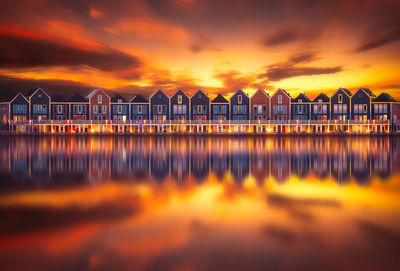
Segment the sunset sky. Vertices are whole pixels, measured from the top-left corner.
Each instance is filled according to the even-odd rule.
[[[346,87],[353,91],[360,87],[369,87],[377,94],[384,91],[400,99],[400,0],[361,0],[331,1],[305,0],[301,1],[287,0],[266,1],[262,0],[112,0],[14,0],[0,2],[0,90],[2,94],[27,90],[34,87],[41,87],[50,93],[58,92],[67,96],[76,92],[87,94],[95,86],[129,95],[139,93],[147,95],[159,88],[172,91],[180,88],[189,92],[201,88],[213,95],[218,92],[228,94],[242,87],[250,94],[261,87],[271,93],[280,87],[286,89],[294,96],[300,92],[305,92],[312,98],[322,91],[331,94],[339,87]]]

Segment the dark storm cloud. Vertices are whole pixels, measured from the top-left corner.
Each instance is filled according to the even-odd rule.
[[[304,64],[309,63],[317,59],[317,54],[314,52],[307,52],[290,56],[286,62],[278,63],[270,65],[265,66],[265,72],[258,75],[259,80],[261,77],[270,81],[279,81],[284,79],[289,78],[300,76],[320,75],[325,74],[331,74],[340,72],[343,70],[343,66],[322,67],[304,66],[299,66],[299,64]]]
[[[392,32],[385,34],[378,33],[377,36],[371,38],[367,40],[361,44],[359,46],[355,51],[356,52],[362,52],[376,48],[387,44],[390,43],[400,40],[400,28],[398,29],[392,31]]]
[[[0,74],[0,97],[7,97],[11,94],[12,96],[19,92],[24,93],[28,90],[34,88],[40,88],[44,89],[47,93],[52,94],[56,93],[61,94],[67,98],[75,93],[79,93],[85,96],[87,94],[93,89],[100,86],[93,86],[78,82],[66,80],[46,80],[24,79],[2,76]]]
[[[263,44],[266,46],[274,46],[283,44],[291,42],[297,39],[298,35],[298,33],[293,29],[284,29],[275,33],[270,36],[268,36],[263,40]]]
[[[42,206],[22,206],[0,207],[0,217],[2,222],[0,225],[0,236],[5,236],[18,235],[30,233],[44,232],[50,230],[67,228],[81,224],[95,222],[110,222],[128,217],[136,213],[138,211],[131,206],[121,205],[116,206],[109,203],[105,203],[100,205],[88,208],[68,207],[59,208]]]
[[[103,46],[99,48],[92,48],[86,45],[85,48],[81,48],[61,42],[31,37],[6,34],[0,34],[0,67],[5,68],[25,68],[51,66],[73,66],[86,65],[101,70],[105,71],[128,70],[140,67],[142,64],[138,58],[127,54],[118,50],[109,47]]]

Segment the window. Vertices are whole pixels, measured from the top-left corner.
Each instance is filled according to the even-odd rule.
[[[262,114],[263,110],[262,105],[258,105],[258,113],[261,114]]]
[[[215,105],[213,107],[213,111],[214,115],[216,113],[218,113],[218,107],[219,106]]]
[[[238,104],[242,104],[242,95],[238,95]]]
[[[202,99],[202,95],[200,94],[198,94],[198,99]]]
[[[298,103],[302,103],[302,99],[300,99],[299,98]]]
[[[178,95],[178,104],[182,104],[182,95]]]
[[[367,106],[365,103],[363,106],[363,113],[367,113]]]
[[[175,104],[173,106],[173,114],[177,114],[178,110],[177,109],[178,106]]]
[[[302,114],[303,112],[302,111],[302,107],[304,106],[301,105],[299,106],[298,107],[298,113]]]
[[[222,106],[222,113],[225,114],[227,113],[227,106]]]
[[[338,97],[338,103],[340,103],[340,105],[343,101],[342,97],[343,99],[342,94],[339,94]]]
[[[100,94],[98,97],[98,104],[101,104],[102,102],[102,97]]]
[[[120,105],[118,105],[118,112],[119,114],[122,113],[122,106]]]
[[[137,108],[137,112],[138,114],[142,114],[142,105],[138,105]]]
[[[118,103],[122,103],[122,99],[118,99]]]
[[[162,112],[162,105],[158,105],[158,114],[161,114]]]
[[[198,113],[200,113],[200,114],[204,112],[202,112],[203,110],[202,111],[203,108],[200,104],[198,107]]]
[[[333,110],[336,115],[338,112],[338,104],[334,104],[334,110]]]
[[[93,108],[93,113],[97,114],[97,105],[94,105]]]
[[[282,104],[282,95],[278,95],[278,103],[281,104]]]
[[[265,105],[263,105],[263,112],[264,114],[267,113],[267,106]]]

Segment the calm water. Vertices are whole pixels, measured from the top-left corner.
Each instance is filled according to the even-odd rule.
[[[400,261],[400,137],[125,137],[1,136],[0,142],[0,270],[205,270],[341,270],[398,270]]]

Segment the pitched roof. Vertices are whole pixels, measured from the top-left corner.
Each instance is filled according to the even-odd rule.
[[[87,99],[83,97],[79,94],[75,94],[68,100],[71,102],[88,102],[88,99]]]
[[[372,101],[375,102],[397,102],[392,96],[387,93],[383,92],[379,95]]]
[[[133,98],[132,98],[130,102],[135,103],[146,103],[149,101],[146,98],[139,94],[137,95]]]
[[[258,89],[252,96],[253,98],[257,93],[261,92],[262,94],[268,96],[266,97],[270,97],[268,93],[266,92],[264,92],[266,91],[262,89]]]
[[[326,94],[322,93],[321,93],[312,101],[315,102],[319,102],[319,100],[322,100],[322,102],[329,102],[330,100],[330,99]]]
[[[51,95],[51,101],[54,102],[66,102],[66,99],[62,96],[58,94],[55,94]]]
[[[119,101],[117,100],[122,100],[122,102],[126,102],[126,99],[122,96],[119,94],[114,94],[111,98],[111,102],[117,103]]]
[[[365,92],[371,97],[376,97],[374,93],[368,88],[359,88],[361,89]]]
[[[341,90],[347,94],[348,96],[352,96],[352,94],[348,89],[344,88],[339,88],[339,90]]]
[[[85,97],[89,98],[95,94],[95,93],[99,91],[103,91],[105,95],[109,97],[109,96],[103,89],[99,88],[95,89],[94,89]]]
[[[285,90],[281,88],[278,88],[278,90],[276,90],[274,94],[271,96],[273,96],[280,90],[286,94],[287,96],[291,98],[291,95]]]
[[[311,100],[304,94],[306,93],[300,93],[296,98],[292,99],[292,102],[299,102],[297,101],[302,100],[302,102],[311,102]]]
[[[225,99],[227,98],[225,98],[220,94],[216,95],[218,96],[210,103],[225,103],[229,104],[228,100]]]
[[[207,98],[208,96],[209,95],[202,90],[200,89],[196,91],[191,97],[193,97],[199,93],[199,92],[203,93]]]
[[[29,90],[25,93],[25,95],[24,96],[28,98],[39,88],[34,88]]]

